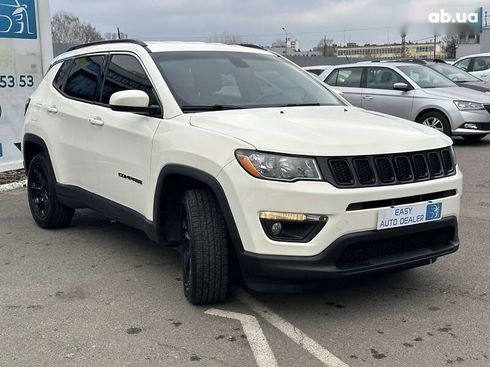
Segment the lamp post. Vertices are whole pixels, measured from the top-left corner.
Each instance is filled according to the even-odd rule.
[[[287,29],[286,31],[285,27],[282,27],[282,29],[285,33],[285,56],[287,56],[287,50],[288,38]]]

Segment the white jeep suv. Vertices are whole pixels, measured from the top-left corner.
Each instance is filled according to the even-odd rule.
[[[182,249],[184,293],[191,303],[203,304],[223,301],[227,293],[229,275],[236,272],[249,287],[257,290],[379,271],[408,268],[431,263],[438,257],[456,251],[459,245],[457,228],[463,177],[455,161],[450,139],[437,131],[408,121],[354,107],[330,88],[281,56],[253,46],[168,42],[148,43],[128,40],[102,42],[78,47],[56,58],[27,106],[23,151],[28,180],[28,198],[33,218],[42,229],[68,226],[76,208],[88,207],[141,230],[157,243]]]

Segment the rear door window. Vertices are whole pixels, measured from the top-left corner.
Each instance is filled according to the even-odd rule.
[[[339,87],[354,87],[361,88],[361,83],[363,68],[359,67],[354,68],[346,68],[338,69],[338,73],[335,85]]]
[[[86,56],[78,58],[75,58],[69,75],[64,88],[64,93],[68,96],[86,102],[94,102],[98,100],[99,88],[100,88],[102,71],[105,57],[97,55],[95,56]]]

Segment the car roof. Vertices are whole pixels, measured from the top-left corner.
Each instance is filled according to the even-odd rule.
[[[176,41],[144,42],[136,40],[116,40],[112,41],[108,40],[85,45],[76,46],[64,53],[56,57],[51,64],[54,64],[65,59],[91,53],[98,53],[120,51],[140,51],[143,47],[148,53],[157,52],[184,51],[205,51],[242,52],[262,54],[275,54],[259,46],[246,44],[240,45],[231,45],[219,43],[193,42],[184,42]]]
[[[374,67],[378,67],[385,66],[392,67],[407,66],[420,65],[424,66],[425,65],[415,63],[405,62],[368,62],[364,61],[362,62],[346,64],[335,65],[334,68],[349,67],[365,67],[369,66]]]
[[[463,56],[457,59],[456,61],[463,59],[475,57],[479,57],[486,56],[486,57],[490,56],[490,53],[477,53],[479,54],[475,54],[467,55]]]

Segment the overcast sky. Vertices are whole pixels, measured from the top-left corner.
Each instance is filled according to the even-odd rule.
[[[239,33],[244,41],[264,45],[270,44],[274,40],[285,36],[281,28],[285,27],[288,33],[300,40],[301,50],[312,48],[324,36],[340,43],[352,41],[363,44],[369,42],[374,43],[399,42],[401,25],[408,22],[407,40],[418,40],[429,37],[434,33],[428,23],[428,13],[439,12],[441,8],[451,12],[470,12],[485,4],[481,1],[465,0],[408,0],[404,1],[392,0],[159,0],[122,1],[118,0],[50,0],[51,13],[62,10],[72,13],[97,27],[102,33],[115,31],[118,26],[132,38],[147,40],[185,40],[208,41],[213,35],[227,32],[231,34]]]

